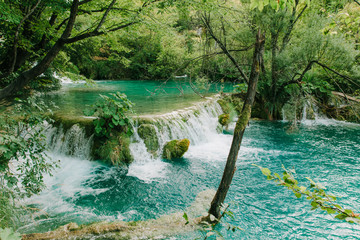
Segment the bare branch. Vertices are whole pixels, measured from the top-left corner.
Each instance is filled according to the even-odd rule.
[[[74,37],[72,38],[66,39],[63,41],[67,44],[75,43],[76,42],[87,38],[94,37],[106,34],[107,33],[116,31],[127,27],[135,24],[139,22],[131,22],[126,24],[125,24],[115,27],[112,28],[105,31],[96,31],[88,32]]]
[[[206,16],[206,13],[203,13],[201,18],[202,20],[202,21],[207,28],[208,31],[211,36],[217,43],[222,50],[227,56],[230,60],[235,66],[241,75],[247,83],[249,83],[249,79],[248,78],[244,73],[240,67],[237,62],[230,53],[224,45],[216,36],[214,33],[210,24],[210,16]]]

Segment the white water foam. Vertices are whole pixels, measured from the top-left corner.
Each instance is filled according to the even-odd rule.
[[[166,168],[170,165],[161,159],[162,148],[169,140],[188,138],[190,142],[189,152],[185,153],[185,158],[190,154],[193,148],[197,149],[202,146],[206,146],[209,141],[220,136],[216,130],[218,123],[216,117],[222,113],[220,106],[216,103],[216,99],[211,99],[205,102],[201,103],[196,106],[162,115],[150,116],[146,116],[154,122],[160,147],[157,153],[158,157],[154,157],[148,152],[142,139],[137,134],[137,128],[134,132],[134,142],[130,146],[131,151],[134,161],[129,167],[128,176],[134,176],[146,182],[159,180],[165,178],[167,173]],[[219,145],[214,142],[214,147]],[[199,148],[194,151],[201,151]]]

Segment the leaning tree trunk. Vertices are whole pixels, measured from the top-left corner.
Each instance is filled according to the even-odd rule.
[[[4,88],[0,90],[0,99],[7,97],[12,95],[18,91],[23,89],[32,80],[44,72],[50,65],[60,51],[65,45],[65,40],[69,38],[71,34],[76,18],[78,10],[79,4],[79,0],[74,0],[71,7],[70,16],[64,32],[54,45],[42,60],[34,67],[29,70],[22,73],[13,81],[9,85]]]
[[[252,68],[249,80],[247,95],[244,104],[243,108],[240,114],[237,122],[235,128],[234,135],[230,151],[227,160],[222,179],[219,186],[217,191],[212,201],[211,206],[209,210],[209,214],[214,215],[218,220],[221,217],[220,208],[223,203],[225,199],[231,183],[233,177],[236,170],[236,163],[244,132],[250,118],[251,114],[251,110],[255,97],[257,85],[259,77],[265,40],[264,34],[259,30],[256,37],[256,42],[254,51]]]

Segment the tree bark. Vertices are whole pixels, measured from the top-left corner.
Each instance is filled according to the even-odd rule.
[[[235,172],[236,170],[236,163],[238,155],[242,141],[243,135],[251,115],[251,109],[255,98],[257,85],[261,69],[265,39],[265,37],[259,29],[256,38],[255,48],[253,57],[253,61],[250,75],[247,94],[244,104],[243,108],[239,116],[238,120],[236,124],[232,143],[231,148],[229,153],[224,171],[220,184],[216,193],[212,201],[211,206],[209,210],[209,215],[214,215],[218,220],[221,216],[220,210],[221,206],[224,202]]]

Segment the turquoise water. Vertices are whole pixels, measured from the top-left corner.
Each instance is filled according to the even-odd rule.
[[[227,200],[237,219],[230,222],[246,230],[234,232],[226,231],[225,227],[219,225],[218,230],[223,233],[226,239],[360,239],[360,226],[340,221],[317,210],[312,212],[310,204],[305,198],[298,199],[287,190],[267,181],[257,168],[250,165],[254,163],[280,173],[282,165],[296,169],[298,179],[306,184],[305,177],[309,177],[325,186],[329,192],[339,196],[340,204],[359,213],[360,185],[360,126],[331,120],[306,121],[301,124],[299,133],[286,133],[287,123],[281,122],[252,121],[247,129],[237,165],[237,170]],[[220,180],[232,138],[232,134],[218,134],[212,132],[204,135],[205,140],[192,144],[182,160],[175,162],[157,159],[146,162],[136,161],[127,169],[104,166],[100,163],[73,157],[66,157],[54,153],[53,157],[62,159],[62,167],[54,177],[47,179],[48,187],[42,194],[29,200],[29,204],[44,209],[49,215],[36,218],[36,222],[25,225],[20,231],[27,232],[48,231],[71,221],[81,223],[106,220],[110,221],[119,220],[129,221],[156,218],[166,214],[182,211],[193,202],[196,195],[203,190],[216,188]],[[171,239],[194,239],[202,234],[198,232],[179,235]]]
[[[138,113],[144,114],[163,113],[190,106],[195,102],[201,100],[201,97],[195,93],[187,82],[182,82],[170,81],[163,85],[161,81],[152,81],[148,80],[144,81],[138,80],[118,80],[116,81],[96,81],[94,85],[88,85],[84,82],[63,84],[62,89],[54,93],[48,94],[48,99],[53,101],[60,109],[64,114],[75,115],[82,115],[84,107],[93,104],[100,98],[99,94],[108,95],[106,94],[120,92],[125,93],[132,102],[135,103],[134,110]],[[224,85],[214,84],[206,92],[202,91],[202,96],[209,96],[220,91]],[[233,91],[231,84],[225,84],[225,91]]]

